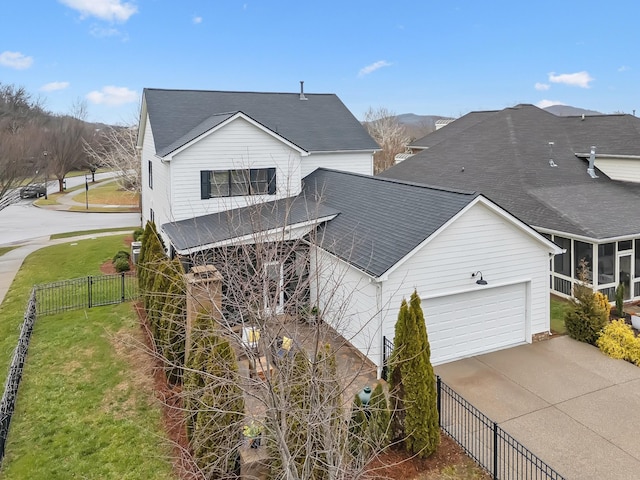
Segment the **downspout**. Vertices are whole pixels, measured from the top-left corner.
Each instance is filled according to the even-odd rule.
[[[379,346],[380,350],[378,356],[379,360],[377,370],[377,379],[381,379],[382,367],[383,369],[384,347],[383,322],[382,299],[382,282],[376,279],[376,305],[378,318]]]

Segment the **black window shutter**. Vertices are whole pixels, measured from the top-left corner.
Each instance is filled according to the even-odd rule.
[[[276,193],[276,168],[269,168],[268,171],[268,194],[272,195]]]
[[[211,196],[211,186],[210,179],[211,171],[200,171],[201,183],[201,199],[209,199]]]

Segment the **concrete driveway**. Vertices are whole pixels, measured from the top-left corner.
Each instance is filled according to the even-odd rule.
[[[491,353],[438,366],[435,370],[445,382],[567,479],[629,479],[640,478],[640,368],[623,361],[608,358],[596,348],[573,340],[568,337],[557,337],[550,340]]]

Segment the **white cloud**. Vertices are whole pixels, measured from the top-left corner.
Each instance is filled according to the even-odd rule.
[[[536,106],[540,108],[545,108],[554,105],[566,105],[565,103],[558,101],[544,99],[536,103]]]
[[[103,20],[125,22],[134,14],[138,11],[136,6],[132,3],[122,2],[122,0],[58,0],[63,4],[81,13],[81,18],[91,17],[95,17]]]
[[[201,16],[194,16],[192,20],[194,24],[198,24],[202,23],[203,19]]]
[[[99,38],[112,37],[123,36],[125,39],[127,36],[122,34],[118,29],[110,27],[109,28],[105,28],[95,25],[93,25],[90,30],[90,34],[95,37]]]
[[[25,55],[19,52],[3,51],[5,52],[0,53],[0,65],[1,65],[19,70],[28,69],[33,63],[33,58]]]
[[[550,89],[550,86],[551,85],[538,82],[536,84],[535,82],[534,88],[539,91],[545,91]]]
[[[549,73],[548,77],[550,82],[563,84],[571,86],[577,86],[583,88],[588,88],[591,86],[589,85],[594,79],[585,70],[580,72],[573,73],[567,74],[559,74],[557,75],[553,72]]]
[[[623,65],[617,69],[618,72],[622,72],[629,71],[631,68],[629,66]]]
[[[138,101],[138,93],[125,87],[105,86],[99,91],[93,91],[86,95],[87,100],[96,104],[102,104],[110,106],[117,106]]]
[[[386,61],[382,60],[381,60],[362,68],[359,72],[358,75],[360,77],[367,75],[381,68],[391,66],[392,64]]]
[[[41,91],[50,92],[61,90],[63,90],[69,87],[71,83],[67,82],[51,82],[44,85],[40,88]]]

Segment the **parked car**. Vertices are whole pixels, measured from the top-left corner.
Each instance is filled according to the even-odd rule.
[[[46,195],[46,184],[30,184],[20,189],[20,198],[24,199],[27,198],[37,198]]]

